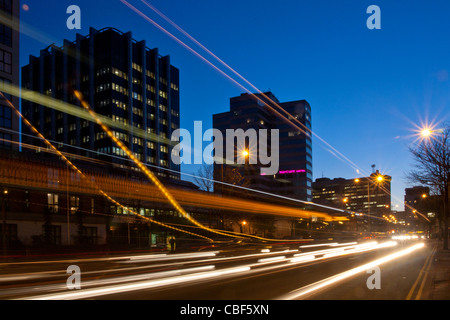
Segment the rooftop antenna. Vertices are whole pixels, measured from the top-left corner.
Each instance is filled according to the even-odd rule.
[[[376,165],[374,163],[372,166],[372,172],[375,173],[375,169]]]

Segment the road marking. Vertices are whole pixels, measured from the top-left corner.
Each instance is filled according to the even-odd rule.
[[[437,247],[438,246],[434,245],[433,249],[429,255],[428,256],[424,264],[424,265],[420,271],[418,276],[415,282],[409,292],[406,298],[406,300],[411,300],[416,288],[422,278],[422,281],[416,296],[414,300],[420,300],[424,286],[425,283],[431,266],[432,261],[432,257],[433,257],[436,251]]]

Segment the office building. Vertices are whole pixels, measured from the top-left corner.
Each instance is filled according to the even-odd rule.
[[[22,83],[24,88],[72,105],[62,111],[25,100],[22,105],[24,116],[47,138],[56,142],[59,149],[70,153],[111,162],[120,166],[126,166],[130,164],[127,156],[92,119],[77,116],[72,112],[81,108],[81,104],[74,94],[74,90],[81,92],[85,100],[97,114],[109,119],[107,124],[113,131],[114,136],[123,142],[137,158],[145,164],[150,165],[162,177],[179,179],[180,166],[170,161],[172,146],[170,139],[173,131],[180,127],[179,82],[179,70],[171,65],[170,56],[161,56],[157,48],[149,49],[145,41],[136,41],[130,32],[125,33],[113,28],[98,30],[91,28],[89,34],[85,36],[77,34],[75,41],[64,40],[63,47],[52,45],[40,51],[40,56],[30,56],[28,65],[22,68]],[[24,141],[33,145],[43,145],[32,137],[32,133],[24,127]]]
[[[6,93],[1,87],[3,83],[11,84],[18,87],[20,75],[19,62],[19,30],[20,0],[1,0],[0,3],[0,77],[0,88],[6,99],[13,103],[15,106],[19,107],[19,98]],[[0,149],[18,149],[19,135],[19,118],[2,98],[0,98]]]
[[[391,177],[387,175],[382,175],[377,171],[368,177],[364,177],[351,179],[337,178],[336,179],[322,178],[317,179],[313,184],[313,202],[319,204],[346,210],[350,212],[369,214],[374,216],[381,217],[391,212]]]
[[[236,181],[227,181],[229,171],[238,169],[244,179],[244,184],[250,188],[294,198],[311,202],[312,194],[312,141],[309,132],[311,128],[311,108],[308,102],[303,100],[281,103],[271,91],[261,94],[244,94],[230,99],[230,111],[213,115],[213,127],[221,131],[225,138],[227,129],[243,129],[246,133],[249,129],[253,129],[257,132],[262,129],[266,129],[268,133],[267,152],[271,154],[272,141],[270,139],[272,130],[279,130],[279,164],[278,173],[271,175],[261,174],[261,168],[269,166],[261,162],[258,155],[263,145],[254,145],[250,146],[247,140],[243,146],[236,143],[235,153],[236,161],[241,155],[243,150],[248,150],[246,165],[235,166],[215,164],[214,171],[214,177],[216,181],[224,181],[232,184]],[[217,184],[214,189],[220,193],[224,188],[230,192],[229,187]],[[254,164],[249,160],[253,157],[255,158]],[[224,141],[224,150],[226,150]],[[297,127],[293,126],[293,122]]]

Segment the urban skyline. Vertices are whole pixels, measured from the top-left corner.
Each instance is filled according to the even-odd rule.
[[[448,64],[444,58],[450,50],[445,42],[437,41],[445,28],[446,18],[438,19],[448,5],[434,2],[424,7],[418,2],[410,3],[406,9],[399,4],[379,1],[378,5],[383,9],[382,30],[368,30],[365,24],[367,17],[365,3],[350,3],[344,6],[336,4],[303,4],[289,1],[285,6],[291,9],[272,7],[270,2],[262,1],[256,7],[250,0],[243,3],[230,3],[220,9],[220,24],[211,17],[217,17],[218,6],[199,2],[189,7],[180,0],[155,5],[163,12],[263,91],[269,88],[282,101],[294,100],[299,96],[306,99],[314,106],[314,132],[355,164],[359,171],[314,136],[314,179],[324,176],[349,178],[368,175],[373,163],[382,172],[392,176],[393,207],[402,210],[404,189],[409,186],[404,179],[412,160],[406,147],[415,139],[416,126],[440,122],[450,119],[446,108],[448,97]],[[78,4],[82,10],[82,30],[68,30],[65,26],[69,1],[60,1],[55,6],[55,11],[62,13],[50,19],[47,12],[30,2],[28,11],[22,11],[22,22],[36,29],[42,37],[36,40],[22,34],[21,66],[29,54],[36,54],[42,45],[38,40],[60,43],[62,38],[73,38],[76,32],[86,33],[88,27],[102,28],[110,25],[126,31],[130,22],[137,27],[132,28],[136,38],[146,39],[151,47],[155,42],[163,54],[170,54],[174,65],[183,69],[180,75],[185,93],[180,97],[181,112],[193,109],[198,112],[186,112],[180,127],[191,129],[195,120],[202,120],[206,126],[212,123],[207,114],[226,111],[229,97],[240,95],[243,91],[141,17],[120,2],[107,3],[110,10],[104,10],[105,6],[101,1],[94,6],[80,0]],[[175,34],[174,29],[141,2],[132,3],[143,12]],[[271,63],[275,52],[285,58],[275,64]],[[197,172],[196,166],[183,166],[182,172]],[[244,12],[254,13],[248,21],[241,17]],[[423,45],[417,47],[411,46],[418,38]],[[424,16],[427,23],[411,24],[410,21],[424,21]],[[277,78],[281,70],[285,70],[283,77]],[[217,35],[225,37],[222,41],[218,41]],[[334,122],[333,130],[326,124]],[[357,131],[359,139],[352,139]],[[278,17],[287,16],[282,22]],[[116,12],[122,12],[119,20]],[[197,90],[200,83],[203,90]],[[330,52],[328,47],[337,49]]]
[[[268,315],[279,318],[282,311],[294,315],[300,305],[278,302],[290,300],[450,300],[449,260],[450,204],[450,83],[449,2],[412,0],[407,5],[387,0],[308,1],[233,0],[224,3],[207,0],[130,0],[68,1],[0,0],[0,300],[147,300],[152,308],[174,318],[181,316]]]

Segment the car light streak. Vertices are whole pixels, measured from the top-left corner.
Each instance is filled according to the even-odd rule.
[[[397,244],[393,241],[384,243],[369,242],[358,245],[345,245],[341,247],[294,254],[299,250],[286,250],[275,252],[268,252],[228,257],[217,257],[218,251],[168,255],[164,254],[117,257],[117,263],[121,263],[125,260],[136,263],[145,263],[145,265],[83,272],[84,275],[93,275],[98,274],[103,275],[107,272],[135,271],[150,268],[155,268],[180,266],[180,269],[144,273],[137,275],[123,276],[83,281],[82,286],[82,291],[68,292],[58,292],[66,289],[63,284],[26,288],[10,288],[13,290],[0,292],[0,296],[10,293],[16,295],[24,295],[28,297],[22,299],[42,300],[53,299],[59,300],[70,299],[82,299],[138,290],[149,289],[211,279],[225,279],[236,276],[250,276],[261,273],[275,271],[281,271],[286,268],[292,268],[315,261],[319,262],[338,257],[391,246]],[[220,269],[217,268],[218,263],[225,263],[244,260],[240,266]],[[148,264],[148,262],[159,262],[171,258],[180,260],[179,262],[163,264]],[[248,263],[244,261],[255,258],[255,262]],[[66,276],[62,273],[58,275],[56,273],[52,276]],[[46,292],[48,294],[36,295],[41,292]],[[195,266],[195,264],[205,264],[205,266]],[[192,258],[196,260],[183,261]],[[34,291],[35,295],[29,295]],[[186,267],[192,265],[191,269]]]
[[[156,176],[153,172],[148,169],[128,148],[121,140],[116,137],[108,126],[104,124],[84,98],[80,91],[74,90],[74,95],[80,102],[83,108],[94,118],[96,122],[115,144],[126,153],[126,154],[135,164],[153,183],[170,203],[183,217],[196,226],[211,233],[228,237],[237,238],[242,239],[243,235],[236,235],[216,230],[205,226],[192,217],[179,203],[172,194]],[[250,236],[262,240],[271,240],[255,236]],[[129,209],[123,207],[126,213]],[[212,242],[214,240],[208,239]]]
[[[192,253],[180,254],[172,255],[162,254],[152,255],[148,255],[134,256],[130,257],[128,262],[133,262],[154,261],[158,261],[175,260],[182,259],[197,258],[212,257],[216,256],[219,252],[217,250],[216,252],[212,252]]]
[[[409,254],[425,246],[423,243],[420,243],[403,250],[394,253],[360,266],[336,275],[330,277],[312,284],[306,286],[302,288],[292,291],[285,295],[278,298],[277,300],[292,300],[296,299],[305,298],[309,295],[315,293],[320,290],[324,289],[344,280],[366,271],[371,268],[375,267],[388,262]],[[393,243],[389,243],[384,246],[391,245]]]
[[[142,281],[130,284],[114,285],[95,289],[91,289],[73,292],[45,295],[31,298],[25,300],[74,300],[90,298],[112,294],[123,293],[136,290],[140,290],[186,283],[203,280],[219,278],[242,273],[250,270],[250,267],[237,267],[216,271],[204,272],[191,275],[185,275],[162,279],[147,281]]]
[[[72,162],[35,128],[23,115],[4,95],[1,91],[0,96],[8,105],[23,121],[32,131],[35,134],[44,141],[46,145],[54,151],[62,160],[66,162],[68,166],[90,184],[94,186],[97,192],[112,202],[116,205],[119,206],[127,212],[129,212],[136,216],[164,227],[184,233],[193,235],[207,240],[213,243],[212,239],[205,236],[196,234],[188,231],[164,224],[164,223],[142,216],[138,213],[126,207],[114,199],[101,189],[95,184]],[[81,97],[81,93],[75,90],[75,96]],[[98,123],[104,126],[98,118],[96,118]],[[135,158],[134,155],[130,154],[132,158]],[[108,134],[112,135],[110,131]],[[119,139],[112,136],[117,140]],[[86,105],[83,106],[86,108]]]
[[[336,245],[339,243],[322,243],[324,244],[319,244],[303,245],[298,248],[311,248],[315,247],[330,246]]]
[[[92,287],[104,285],[109,285],[117,283],[122,283],[155,279],[171,277],[201,272],[210,271],[215,269],[215,265],[210,265],[208,266],[197,267],[191,268],[181,269],[158,272],[153,272],[137,275],[132,275],[103,279],[92,280],[88,281],[84,280],[82,284],[82,288]],[[65,284],[53,284],[51,285],[47,285],[29,288],[30,287],[21,288],[21,287],[0,291],[0,297],[4,294],[12,295],[29,295],[30,291],[41,292],[55,292],[68,289]],[[97,271],[83,272],[83,276],[90,274],[100,274],[106,272],[114,272],[119,271],[116,269],[114,270],[101,270]],[[126,268],[134,270],[139,268]]]
[[[276,256],[278,257],[273,257],[260,259],[259,258],[258,263],[261,263],[272,262],[285,260],[287,258],[284,256]]]

